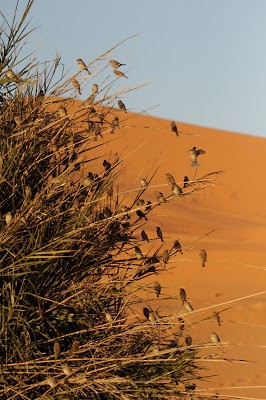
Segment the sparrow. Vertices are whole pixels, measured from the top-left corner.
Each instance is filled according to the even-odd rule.
[[[154,284],[155,295],[156,293],[157,298],[159,298],[161,291],[161,287],[160,283],[156,282]]]
[[[54,356],[56,360],[59,358],[60,352],[60,344],[58,340],[55,340],[54,343],[53,348]]]
[[[80,85],[77,79],[73,78],[72,77],[71,81],[75,89],[77,89],[77,90],[79,94],[80,96],[81,94],[81,92]]]
[[[7,213],[6,213],[5,217],[6,225],[9,225],[11,222],[12,218],[12,214],[13,213],[9,212]]]
[[[50,377],[48,377],[46,381],[49,386],[53,389],[55,388],[56,384],[56,380],[54,378]]]
[[[191,166],[196,168],[200,166],[198,162],[197,161],[197,157],[202,154],[205,154],[205,151],[201,149],[198,149],[194,146],[193,148],[189,150],[192,162],[191,161]]]
[[[78,340],[74,340],[72,343],[71,347],[69,351],[69,353],[71,356],[79,350],[80,342]]]
[[[214,311],[213,313],[213,317],[217,322],[220,327],[221,325],[221,321],[219,313]]]
[[[123,64],[115,60],[111,59],[110,61],[109,59],[109,64],[115,69],[120,68],[118,67],[122,66],[127,64]]]
[[[219,343],[220,341],[220,339],[217,333],[216,332],[212,332],[214,333],[211,333],[210,337],[212,342],[215,343]]]
[[[152,208],[152,202],[148,200],[145,208],[145,212],[147,212],[151,210]]]
[[[113,318],[111,314],[108,312],[106,312],[105,315],[106,321],[112,323],[113,322]]]
[[[146,307],[144,307],[143,310],[143,314],[147,320],[148,319],[149,319],[150,310]]]
[[[205,250],[206,249],[202,249],[202,251],[201,249],[199,255],[202,262],[202,267],[203,267],[207,266],[205,264],[207,260],[207,254]]]
[[[103,163],[103,165],[106,171],[108,171],[111,167],[111,163],[106,160],[104,160]]]
[[[19,126],[22,122],[22,118],[19,116],[14,116],[14,120],[16,124],[16,126]]]
[[[147,234],[144,229],[143,231],[142,229],[141,234],[142,240],[149,242],[149,239]]]
[[[78,60],[77,58],[77,64],[80,69],[80,70],[84,70],[88,72],[89,76],[91,74],[88,69],[86,65],[83,60],[79,58]]]
[[[98,86],[95,82],[92,86],[92,94],[94,94],[98,93]]]
[[[179,241],[180,240],[175,240],[172,247],[170,251],[175,250],[178,252],[181,252],[179,253],[183,254],[181,245]]]
[[[170,256],[169,257],[169,252],[166,248],[166,251],[165,249],[162,255],[162,262],[165,264],[167,264],[169,260]]]
[[[177,196],[183,195],[181,194],[183,193],[181,188],[180,188],[176,183],[172,185],[172,190],[174,195],[175,194]]]
[[[185,325],[184,320],[182,317],[178,317],[178,322],[179,328],[181,331],[185,329]]]
[[[193,312],[193,308],[189,301],[185,300],[187,301],[184,301],[184,304],[183,304],[187,311],[191,312],[192,310]]]
[[[63,118],[67,116],[67,111],[65,107],[64,106],[60,106],[57,110],[59,117]]]
[[[164,242],[163,238],[163,234],[161,228],[160,227],[156,227],[156,232],[159,239],[163,242]]]
[[[136,203],[137,206],[140,207],[144,206],[145,202],[143,199],[139,199]]]
[[[188,176],[185,176],[183,180],[183,188],[187,187],[189,180]]]
[[[135,246],[135,257],[138,259],[142,259],[144,257],[142,252],[140,248],[137,246]]]
[[[180,293],[180,297],[182,301],[182,305],[184,305],[184,303],[186,300],[186,292],[184,288],[180,288],[180,292],[178,293]]]
[[[93,93],[84,101],[83,105],[86,107],[90,106],[94,101],[95,99],[95,94]]]
[[[144,213],[140,210],[137,210],[136,213],[137,215],[140,219],[143,218],[147,221],[148,220]]]
[[[144,188],[148,187],[148,183],[147,183],[146,179],[142,178],[140,182],[141,183],[141,187]]]
[[[166,203],[166,200],[162,192],[156,191],[154,193],[157,201],[158,203],[162,203],[162,202]]]
[[[115,116],[111,124],[111,128],[112,128],[110,133],[114,133],[114,132],[116,128],[117,126],[118,128],[119,123],[119,119],[116,115],[116,118]]]
[[[118,100],[118,106],[121,110],[126,112],[126,107],[122,100]]]
[[[185,342],[187,346],[191,346],[192,344],[192,337],[189,335],[188,334],[185,338]]]
[[[171,173],[167,173],[165,174],[166,176],[167,181],[170,186],[174,185],[176,183],[174,178],[172,174]]]
[[[66,376],[70,376],[72,373],[72,371],[68,364],[64,363],[63,365],[62,363],[62,368],[63,372]]]
[[[178,130],[175,122],[173,120],[171,123],[171,131],[172,131],[177,135],[175,136],[179,136]]]
[[[128,78],[124,73],[116,69],[113,70],[114,74],[118,77],[121,77]]]

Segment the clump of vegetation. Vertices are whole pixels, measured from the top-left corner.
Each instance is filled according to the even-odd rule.
[[[1,137],[0,158],[0,300],[1,304],[0,329],[0,395],[2,399],[166,399],[189,396],[195,388],[195,379],[200,376],[199,356],[189,337],[185,333],[185,323],[182,317],[160,316],[135,294],[139,287],[146,291],[145,277],[161,272],[169,261],[183,252],[177,240],[171,250],[160,253],[160,247],[152,256],[146,257],[140,249],[144,218],[166,198],[158,191],[154,203],[144,204],[140,199],[150,182],[143,179],[130,206],[125,206],[115,184],[123,165],[118,155],[112,156],[110,134],[115,134],[119,129],[125,110],[120,97],[124,89],[113,92],[114,82],[124,79],[121,69],[110,61],[111,49],[89,64],[79,62],[79,71],[73,76],[64,76],[59,57],[51,62],[40,63],[25,55],[23,46],[30,33],[26,19],[33,2],[29,0],[24,13],[19,20],[16,13],[11,24],[3,18],[0,60],[0,133]],[[101,160],[102,170],[97,173],[92,169],[96,156],[94,150],[109,141],[110,159]],[[88,100],[73,103],[73,97],[89,84],[94,84]],[[187,192],[200,189],[204,179],[185,184]],[[108,71],[102,87],[95,83],[98,73],[105,73],[108,64]],[[175,186],[169,198],[186,195]],[[154,296],[160,296],[160,287],[157,283]],[[144,314],[138,312],[140,306]]]

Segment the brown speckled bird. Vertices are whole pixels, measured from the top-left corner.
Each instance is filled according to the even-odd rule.
[[[148,220],[146,216],[141,210],[137,210],[136,212],[137,216],[141,219],[143,218],[147,221]]]
[[[57,360],[59,358],[60,352],[60,344],[58,340],[55,340],[54,343],[53,347],[54,357]]]
[[[161,291],[161,286],[159,282],[155,282],[154,285],[155,295],[156,293],[157,298],[159,298]]]
[[[83,105],[86,107],[90,106],[94,101],[95,99],[95,94],[93,93],[84,101]]]
[[[210,336],[212,342],[215,343],[219,343],[220,341],[220,339],[217,333],[216,332],[212,332]]]
[[[189,335],[188,334],[185,338],[185,343],[187,346],[191,346],[192,344],[192,337]]]
[[[220,327],[221,325],[221,321],[220,316],[218,312],[214,311],[213,313],[213,317],[217,322]]]
[[[162,255],[162,261],[164,264],[164,265],[168,263],[170,256],[169,257],[169,252],[166,248],[166,251],[165,249]]]
[[[94,94],[98,93],[98,86],[95,82],[92,86],[92,94]]]
[[[183,188],[187,187],[189,180],[188,176],[185,176],[183,180]]]
[[[121,77],[128,78],[123,72],[116,69],[113,70],[114,74],[118,77]]]
[[[71,347],[69,351],[69,355],[71,355],[71,356],[77,352],[78,352],[80,344],[81,343],[77,340],[74,340],[71,345]]]
[[[119,99],[118,102],[118,106],[121,110],[126,112],[126,110],[127,112],[126,107],[122,100]]]
[[[163,238],[163,234],[161,229],[158,225],[158,227],[156,227],[156,232],[159,239],[163,242],[164,242]]]
[[[181,252],[179,253],[183,254],[182,249],[182,247],[179,241],[180,240],[175,240],[171,249],[171,251],[175,250],[177,252]]]
[[[184,288],[180,288],[180,292],[179,290],[181,301],[182,299],[182,305],[184,305],[184,303],[186,300],[186,292]]]
[[[89,76],[91,74],[88,69],[86,65],[82,59],[80,58],[78,59],[77,60],[77,64],[80,69],[80,70],[84,70],[88,72]]]
[[[176,183],[172,185],[172,190],[173,194],[175,194],[177,196],[181,196],[182,194],[183,193],[181,188],[176,184]]]
[[[148,183],[146,179],[142,178],[140,182],[142,188],[144,188],[148,187]]]
[[[137,246],[135,246],[135,257],[138,259],[142,259],[144,257],[142,252],[140,248]]]
[[[150,310],[146,307],[144,307],[143,310],[143,314],[147,320],[148,318],[149,320]]]
[[[166,173],[165,176],[166,174],[167,181],[170,186],[174,185],[176,183],[175,180],[175,179],[171,173]]]
[[[207,260],[207,253],[205,249],[204,249],[200,250],[200,251],[199,255],[202,262],[202,267],[203,267],[207,266],[205,264]]]
[[[198,149],[194,146],[193,148],[189,150],[189,152],[191,157],[192,163],[191,161],[191,166],[194,167],[198,168],[200,165],[197,161],[197,157],[202,154],[205,154],[205,151],[201,149]]]
[[[111,59],[110,61],[109,59],[109,64],[115,69],[120,68],[118,67],[122,66],[127,64],[123,64],[113,59]]]
[[[156,191],[154,192],[157,202],[160,203],[166,203],[166,200],[162,192]]]
[[[59,117],[63,118],[67,116],[67,111],[65,107],[64,106],[60,106],[57,110],[57,112],[59,116]]]
[[[79,95],[81,95],[81,92],[80,85],[77,79],[73,78],[71,80],[72,84],[77,91],[78,91]]]
[[[192,310],[193,312],[193,308],[190,302],[186,300],[185,302],[184,300],[184,304],[183,304],[187,311],[191,312]]]
[[[111,132],[109,133],[114,133],[115,129],[118,127],[119,123],[119,118],[116,116],[115,116],[111,124]]]
[[[172,121],[171,124],[171,130],[177,135],[175,136],[179,136],[178,130],[176,125],[175,121]]]
[[[147,234],[144,229],[143,231],[142,229],[141,234],[142,240],[149,242],[149,239]]]

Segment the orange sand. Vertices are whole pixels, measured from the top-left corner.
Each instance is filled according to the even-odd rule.
[[[159,169],[151,184],[153,186],[160,185],[160,189],[155,187],[149,187],[143,196],[144,200],[155,200],[154,190],[159,190],[168,195],[172,192],[166,183],[165,172],[171,172],[177,181],[182,182],[186,174],[191,180],[197,171],[197,178],[213,171],[226,170],[223,175],[217,176],[218,182],[212,187],[183,198],[175,198],[170,205],[162,205],[155,209],[145,228],[151,238],[156,239],[150,243],[155,251],[160,244],[156,237],[155,229],[158,224],[164,233],[165,239],[164,248],[168,248],[178,237],[185,250],[183,256],[178,256],[170,267],[174,266],[157,278],[163,287],[162,298],[158,303],[159,311],[163,314],[180,308],[179,289],[183,285],[196,312],[188,314],[186,310],[181,309],[188,326],[190,322],[198,321],[212,315],[213,310],[218,311],[230,306],[231,308],[221,314],[222,324],[220,328],[213,319],[205,320],[188,328],[194,344],[202,342],[210,343],[210,332],[217,331],[223,343],[221,347],[213,346],[208,348],[209,353],[218,354],[223,358],[228,357],[234,360],[241,359],[249,360],[251,363],[207,361],[202,365],[208,368],[206,375],[218,375],[210,380],[200,383],[199,390],[226,396],[245,396],[258,399],[266,399],[266,344],[265,340],[266,318],[266,212],[265,208],[266,188],[264,172],[262,167],[266,154],[266,139],[184,124],[176,124],[182,133],[177,138],[170,128],[170,122],[162,119],[119,112],[121,128],[113,134],[105,136],[105,140],[113,138],[112,151],[122,153],[126,169],[120,178],[122,188],[125,184],[128,191],[140,186],[141,177],[150,176],[159,164]],[[200,168],[196,171],[190,165],[190,157],[188,150],[194,146],[204,149],[207,153],[199,157]],[[102,169],[102,159],[107,158],[110,147],[104,145],[98,150],[102,156],[101,161],[95,161],[95,172]],[[198,253],[201,248],[206,248],[208,255],[207,267],[202,269]],[[167,295],[175,296],[178,300],[170,302],[162,299]],[[233,301],[239,298],[260,293],[264,293],[239,301]],[[212,234],[203,236],[214,229]]]

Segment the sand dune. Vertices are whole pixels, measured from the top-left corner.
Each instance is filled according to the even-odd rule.
[[[198,178],[214,171],[226,171],[221,175],[217,175],[217,180],[210,182],[210,187],[191,195],[177,198],[169,205],[162,205],[154,210],[153,216],[145,228],[152,240],[151,245],[154,249],[159,245],[155,230],[157,224],[162,228],[165,238],[165,249],[178,237],[184,248],[184,254],[177,258],[174,269],[170,268],[158,278],[163,287],[163,296],[158,305],[161,312],[171,312],[181,305],[179,300],[171,303],[162,299],[164,295],[178,296],[180,286],[184,286],[196,312],[189,314],[184,310],[180,310],[184,315],[188,325],[192,322],[212,315],[213,310],[219,311],[231,307],[221,314],[222,326],[218,326],[212,318],[190,327],[189,331],[195,343],[210,342],[210,333],[215,329],[221,338],[222,346],[213,346],[208,349],[211,353],[232,358],[235,362],[224,362],[206,361],[204,366],[211,369],[205,374],[218,376],[200,384],[200,389],[209,393],[218,392],[222,395],[241,396],[248,396],[252,398],[266,398],[266,345],[265,340],[266,318],[266,244],[266,211],[265,207],[266,187],[263,167],[266,151],[266,139],[179,123],[176,124],[181,132],[179,138],[170,130],[170,121],[139,115],[120,113],[120,129],[113,135],[107,135],[107,139],[113,139],[112,151],[123,155],[125,169],[120,178],[121,187],[125,186],[125,190],[129,192],[138,186],[142,177],[150,177],[158,165],[158,170],[143,198],[147,200],[154,200],[154,191],[159,188],[166,196],[172,192],[166,182],[165,173],[169,172],[173,174],[177,182],[182,182],[185,174],[191,179]],[[203,149],[207,152],[199,157],[200,168],[196,170],[190,166],[191,161],[188,151],[193,146]],[[207,249],[208,257],[207,267],[202,269],[198,253],[201,248]],[[102,156],[107,156],[110,148],[104,145],[98,150]],[[237,358],[251,361],[250,363],[238,362]],[[249,297],[238,301],[234,299]],[[97,171],[97,160],[94,165]]]

